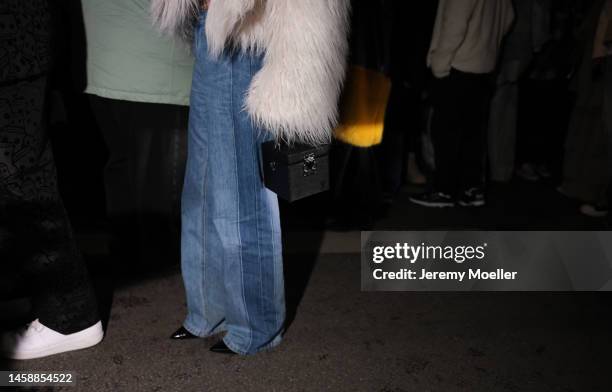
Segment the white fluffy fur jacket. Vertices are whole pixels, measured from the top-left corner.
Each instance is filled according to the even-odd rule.
[[[343,82],[348,47],[347,42],[350,0],[212,0],[208,9],[206,25],[206,37],[211,55],[219,56],[229,44],[236,45],[243,50],[253,50],[265,54],[263,67],[254,77],[246,98],[246,110],[258,125],[273,133],[277,140],[305,143],[315,145],[327,142],[331,139],[332,131],[337,122],[337,102]],[[191,28],[193,17],[197,14],[201,0],[152,0],[152,13],[159,28],[166,33],[185,36],[184,32]]]

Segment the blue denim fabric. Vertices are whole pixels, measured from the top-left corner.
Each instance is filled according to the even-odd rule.
[[[202,338],[226,330],[224,341],[229,348],[240,354],[252,354],[277,345],[281,341],[285,312],[280,222],[276,195],[264,187],[260,172],[260,144],[267,139],[266,133],[255,127],[244,109],[246,92],[255,73],[261,68],[263,58],[247,53],[228,52],[219,59],[209,57],[204,31],[205,13],[203,13],[196,29],[194,50],[196,57],[193,79],[189,125],[187,169],[182,199],[182,271],[186,291],[188,312],[184,325],[185,329]]]

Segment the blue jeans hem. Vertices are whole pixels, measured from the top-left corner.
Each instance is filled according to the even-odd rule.
[[[211,332],[207,333],[203,332],[207,329],[203,328],[196,328],[191,325],[190,325],[188,321],[183,322],[183,326],[187,331],[196,336],[201,338],[205,338],[213,336],[218,334],[222,332],[225,332],[224,323],[220,324],[217,328],[214,328]]]
[[[279,345],[282,341],[282,335],[277,336],[269,343],[252,352],[246,351],[239,348],[239,347],[229,340],[227,334],[223,339],[223,340],[227,347],[236,353],[244,356],[249,355],[253,355],[262,352],[266,351],[270,351]]]

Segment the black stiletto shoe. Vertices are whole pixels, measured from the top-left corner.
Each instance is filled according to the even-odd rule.
[[[220,340],[210,348],[210,351],[216,353],[224,354],[235,355],[236,353],[227,347],[223,340]]]
[[[180,327],[178,330],[173,333],[170,337],[170,339],[177,340],[193,339],[198,337],[187,331],[184,327]]]

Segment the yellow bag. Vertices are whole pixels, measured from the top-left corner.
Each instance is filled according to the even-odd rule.
[[[382,73],[359,66],[352,66],[349,71],[340,106],[340,124],[335,131],[335,137],[341,141],[357,147],[370,147],[381,143],[383,134],[385,114],[391,87],[391,81]]]

